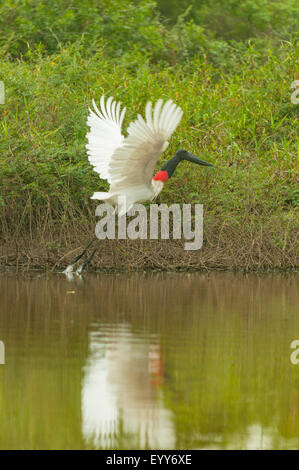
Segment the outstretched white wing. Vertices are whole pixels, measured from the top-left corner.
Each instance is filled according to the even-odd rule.
[[[143,185],[150,186],[156,162],[160,155],[168,146],[168,140],[181,120],[183,112],[180,107],[176,106],[170,99],[163,105],[163,100],[158,100],[153,110],[151,101],[147,103],[145,111],[146,121],[139,114],[137,119],[129,125],[128,132],[128,136],[124,140],[115,150],[109,164],[109,181],[111,185],[110,191],[117,191],[128,188],[132,186]]]
[[[88,143],[86,146],[89,161],[93,166],[95,171],[99,174],[102,179],[107,179],[110,184],[111,181],[109,171],[109,165],[112,157],[116,149],[121,146],[124,140],[124,137],[121,132],[121,128],[126,109],[125,107],[121,112],[120,105],[121,103],[114,101],[112,97],[108,98],[105,104],[104,94],[100,101],[100,112],[93,99],[94,111],[89,109],[90,113],[88,117],[87,123],[90,127],[90,131],[87,135]]]

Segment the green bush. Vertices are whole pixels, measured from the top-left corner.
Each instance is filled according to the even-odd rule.
[[[107,183],[94,174],[86,155],[86,120],[92,97],[98,102],[102,94],[112,95],[128,107],[125,126],[141,112],[147,100],[172,99],[185,110],[183,119],[158,167],[181,146],[215,165],[213,169],[200,169],[182,165],[160,195],[160,202],[199,202],[204,204],[206,221],[218,229],[225,224],[242,231],[252,226],[259,232],[272,222],[273,228],[279,219],[280,231],[275,242],[279,246],[284,247],[287,237],[297,225],[298,187],[299,107],[290,102],[290,85],[297,72],[299,50],[295,37],[286,41],[273,41],[270,37],[258,38],[253,41],[228,41],[213,38],[211,33],[182,15],[169,27],[160,18],[154,3],[147,1],[131,2],[116,0],[52,2],[50,10],[46,1],[5,0],[0,7],[0,49],[1,61],[0,78],[6,85],[6,105],[0,107],[1,125],[0,156],[0,215],[2,235],[7,238],[16,225],[32,232],[42,224],[53,231],[63,223],[67,226],[73,218],[84,223],[94,217],[95,202],[88,199],[95,190],[107,190]],[[203,1],[201,11],[208,11],[212,4]],[[239,9],[235,2],[229,2],[232,8]],[[262,7],[270,2],[254,2]]]
[[[216,35],[216,37],[226,40],[241,40],[268,35],[281,39],[289,37],[298,32],[299,26],[299,5],[297,0],[286,0],[282,1],[278,0],[158,0],[157,3],[161,12],[165,17],[169,17],[172,23],[176,22],[177,16],[187,11],[187,19],[194,21]]]

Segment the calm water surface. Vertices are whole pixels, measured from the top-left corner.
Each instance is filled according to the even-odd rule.
[[[34,275],[24,278],[9,274],[0,274],[0,338],[5,344],[6,365],[0,365],[0,449],[157,449],[243,449],[250,448],[299,449],[299,367],[290,362],[291,342],[299,337],[299,306],[298,275],[243,276],[226,273],[225,274],[86,275],[82,280],[67,281],[62,275]]]

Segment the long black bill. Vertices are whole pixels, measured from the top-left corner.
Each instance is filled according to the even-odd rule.
[[[212,167],[213,165],[192,155],[193,154],[189,153],[183,158],[186,160],[199,165]]]

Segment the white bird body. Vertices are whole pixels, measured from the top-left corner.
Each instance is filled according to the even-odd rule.
[[[101,200],[109,203],[116,207],[119,215],[123,215],[136,203],[151,200],[157,196],[163,188],[164,183],[163,172],[159,172],[154,179],[153,174],[156,163],[162,152],[166,150],[169,138],[179,123],[184,112],[169,99],[164,105],[162,100],[158,100],[153,110],[151,101],[147,103],[145,110],[145,121],[139,114],[135,121],[129,124],[127,137],[123,137],[121,128],[126,109],[120,110],[120,103],[115,102],[111,96],[106,102],[103,95],[100,102],[101,112],[93,101],[94,111],[91,109],[87,122],[91,130],[87,135],[88,142],[86,146],[89,160],[102,179],[107,179],[110,185],[110,192],[95,192],[91,198]],[[120,197],[122,201],[119,205]]]
[[[145,202],[149,200],[153,200],[162,191],[164,184],[162,181],[156,181],[152,179],[150,186],[143,185],[139,185],[133,186],[116,191],[102,192],[95,192],[91,198],[104,201],[118,208],[118,212],[119,214],[127,212],[136,202],[141,203]],[[123,201],[125,205],[121,203]]]

